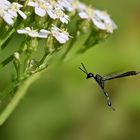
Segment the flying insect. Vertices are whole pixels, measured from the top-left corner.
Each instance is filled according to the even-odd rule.
[[[105,88],[105,82],[109,80],[117,79],[118,78],[122,78],[124,77],[136,75],[140,73],[140,72],[133,71],[129,71],[121,74],[111,75],[106,76],[102,76],[98,74],[96,74],[96,75],[90,72],[91,73],[89,73],[83,63],[81,63],[81,64],[83,68],[83,70],[80,66],[79,68],[81,71],[85,73],[87,77],[86,78],[86,79],[93,78],[97,83],[103,92],[107,100],[107,102],[108,106],[112,108],[112,110],[116,110],[114,109],[116,108],[112,107],[112,103],[110,98],[107,92],[106,93],[104,86]]]

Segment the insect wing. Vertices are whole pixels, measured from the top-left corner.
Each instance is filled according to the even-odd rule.
[[[112,75],[104,76],[103,79],[105,81],[114,79],[119,78],[130,76],[136,75],[140,73],[139,72],[133,71],[129,71],[124,73]]]

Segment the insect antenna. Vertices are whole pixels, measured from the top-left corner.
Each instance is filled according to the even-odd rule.
[[[79,67],[78,68],[86,74],[88,75],[88,72],[83,63],[81,63],[81,64],[83,68],[83,69]]]

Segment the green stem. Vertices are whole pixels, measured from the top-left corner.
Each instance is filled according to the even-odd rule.
[[[11,55],[0,63],[0,70],[2,68],[12,61],[13,61],[14,56],[12,55],[14,54]],[[19,50],[18,52],[20,55],[23,51],[24,50]],[[21,47],[23,45],[22,43]]]
[[[20,101],[25,95],[26,94],[29,87],[29,86],[41,76],[41,72],[40,72],[38,73],[37,73],[33,75],[29,78],[23,81],[17,89],[17,90],[13,98],[12,99],[4,109],[1,113],[0,116],[0,125],[2,125],[10,115],[19,103]]]
[[[47,53],[45,53],[41,60],[40,60],[38,64],[38,68],[36,72],[36,73],[46,69],[48,66],[48,60],[50,59],[54,52],[53,52],[49,54]]]
[[[13,60],[13,55],[10,56],[4,60],[4,61],[0,63],[0,70],[2,68]]]
[[[11,30],[3,34],[5,35],[2,36],[2,40],[0,40],[0,48],[1,50],[0,51],[4,49],[6,47],[4,46],[3,46],[12,35],[16,30],[24,24],[23,21],[19,21],[21,22],[17,24],[19,25],[13,26],[13,28]]]
[[[47,53],[46,52],[39,62],[39,65],[43,64],[45,60],[49,54]]]
[[[76,40],[76,35],[73,40],[72,39],[69,45],[68,45],[66,50],[62,56],[61,59],[62,62],[67,56],[67,55],[72,48]]]
[[[6,48],[1,46],[5,45],[3,44],[6,43],[6,42],[11,36],[14,32],[15,30],[15,28],[14,28],[7,34],[6,35],[1,41],[0,44],[0,48],[2,49]]]
[[[12,82],[6,89],[5,88],[3,92],[0,92],[0,103],[2,103],[2,102],[6,97],[11,95],[14,90],[15,90],[18,85],[18,82],[16,81],[14,82]]]

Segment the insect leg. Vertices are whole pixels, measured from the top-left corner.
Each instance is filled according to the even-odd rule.
[[[115,110],[116,109],[112,107],[112,103],[110,98],[107,92],[103,91],[105,96],[106,97],[108,106],[111,107],[114,112]]]

